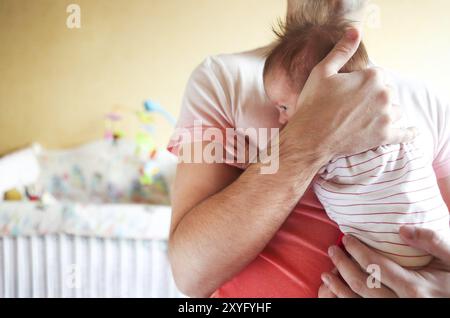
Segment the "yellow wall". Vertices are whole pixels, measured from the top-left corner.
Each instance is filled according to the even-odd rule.
[[[37,140],[49,147],[66,147],[101,137],[103,130],[103,115],[118,105],[131,109],[138,109],[145,98],[152,98],[164,105],[174,114],[178,114],[181,97],[191,70],[207,55],[245,50],[265,44],[271,40],[271,27],[278,17],[284,14],[285,0],[0,0],[0,154]],[[446,16],[450,9],[450,2],[446,0],[376,0],[381,9],[381,29],[368,29],[366,33],[368,46],[372,56],[378,64],[431,80],[435,85],[448,90],[450,86],[447,79],[450,72],[450,23]],[[66,26],[66,6],[74,2],[81,6],[81,30],[69,30]],[[161,121],[158,125],[158,139],[163,146],[170,135],[170,126]]]
[[[177,114],[185,85],[192,70],[207,55],[253,48],[266,43],[271,39],[270,27],[276,17],[284,12],[284,2],[279,0],[0,0],[0,154],[35,140],[49,147],[70,146],[94,138],[102,137],[103,129],[102,116],[117,105],[137,110],[145,98],[152,98],[166,106],[173,114]],[[69,30],[66,26],[66,6],[75,2],[81,6],[81,30]],[[161,145],[166,143],[170,134],[170,126],[160,120],[158,135]]]
[[[366,28],[365,39],[371,56],[377,64],[399,71],[403,74],[429,82],[435,87],[446,93],[448,99],[450,95],[450,21],[449,17],[450,7],[450,1],[446,0],[376,0],[371,1],[381,8],[381,29]]]

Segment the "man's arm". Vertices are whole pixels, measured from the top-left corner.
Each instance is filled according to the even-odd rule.
[[[280,157],[281,163],[278,173],[271,175],[262,175],[258,165],[253,165],[242,174],[238,169],[224,164],[180,164],[177,171],[176,185],[174,190],[173,219],[171,233],[170,252],[174,275],[178,285],[184,293],[196,297],[205,297],[210,295],[220,286],[237,274],[262,251],[285,221],[311,182],[320,167],[320,161],[301,161],[292,163]]]

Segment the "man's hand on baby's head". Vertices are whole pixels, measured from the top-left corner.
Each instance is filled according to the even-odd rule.
[[[384,82],[384,77],[380,69],[372,68],[350,73],[339,73],[341,70],[357,51],[361,41],[361,33],[356,29],[350,29],[324,60],[314,68],[305,85],[298,99],[297,113],[291,120],[283,133],[287,135],[291,132],[294,136],[293,141],[298,140],[297,136],[304,134],[309,136],[307,145],[301,144],[298,150],[309,149],[315,149],[323,160],[324,165],[335,156],[356,154],[364,152],[382,145],[403,143],[413,140],[417,134],[415,128],[401,129],[393,127],[393,123],[398,119],[400,110],[392,105],[390,89]]]
[[[341,69],[345,66],[354,55],[357,51],[361,42],[361,35],[360,31],[354,28],[350,28],[345,34],[343,38],[338,42],[330,53],[313,69],[312,76],[329,77],[338,74]]]
[[[314,159],[315,164],[325,164],[334,157],[361,153],[383,145],[405,143],[415,138],[416,132],[413,128],[403,129],[393,126],[401,118],[401,110],[399,106],[393,106],[390,88],[385,83],[382,69],[368,68],[368,54],[361,40],[361,32],[344,20],[338,18],[322,19],[320,15],[298,15],[288,20],[278,35],[278,44],[273,48],[266,61],[264,71],[265,87],[269,97],[275,104],[289,106],[290,112],[282,112],[281,123],[290,120],[280,137],[286,149],[292,149],[288,153],[297,152]]]

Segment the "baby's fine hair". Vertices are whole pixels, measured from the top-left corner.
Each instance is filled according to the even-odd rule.
[[[277,40],[274,44],[268,54],[264,69],[264,77],[276,67],[281,67],[289,76],[294,83],[298,83],[299,79],[309,75],[316,65],[320,63],[331,51],[344,35],[346,30],[351,26],[351,21],[346,20],[341,17],[333,6],[334,1],[323,0],[305,1],[308,7],[303,10],[299,10],[296,14],[289,16],[285,23],[280,23],[280,29],[274,31],[277,36]],[[367,52],[363,43],[361,43],[356,53],[344,67],[340,72],[351,72],[361,70],[367,68],[369,61]]]

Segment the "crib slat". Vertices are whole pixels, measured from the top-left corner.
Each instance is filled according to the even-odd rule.
[[[66,237],[59,233],[58,238],[58,245],[59,257],[58,261],[59,265],[58,270],[59,268],[59,282],[58,286],[60,291],[59,294],[61,298],[65,298],[66,296],[64,270],[66,258],[65,238]]]
[[[143,297],[156,297],[154,292],[153,283],[153,278],[154,274],[152,270],[151,272],[154,255],[153,245],[152,242],[145,241],[141,243],[143,247],[144,251],[145,258],[143,278],[144,283],[143,286]]]
[[[16,270],[17,274],[16,287],[16,293],[19,298],[24,298],[28,297],[27,292],[30,289],[28,284],[30,280],[27,276],[29,276],[28,266],[29,262],[26,245],[27,245],[27,237],[18,237],[13,241],[15,241],[16,253]]]
[[[50,267],[51,261],[51,237],[49,236],[45,236],[44,239],[44,243],[45,259],[44,264],[45,272],[44,270],[45,280],[45,297],[48,298],[53,298],[53,282],[52,277],[54,277],[54,272],[51,272],[52,269]]]
[[[127,297],[127,282],[126,284],[127,279],[126,275],[127,271],[126,268],[126,264],[127,262],[125,253],[126,247],[127,242],[125,240],[121,240],[118,242],[119,254],[118,252],[119,258],[118,256],[119,268],[118,274],[119,278],[118,280],[119,282],[119,293],[118,297],[122,298]]]
[[[98,261],[96,260],[97,254],[96,246],[97,248],[97,246],[95,238],[90,238],[88,239],[89,249],[89,268],[88,273],[89,292],[88,297],[97,297],[97,289],[98,287],[96,283],[94,283],[98,281],[96,278],[97,278],[96,271],[97,273]]]
[[[0,262],[0,298],[5,298],[5,291],[6,283],[5,270],[4,266],[5,258],[4,251],[5,253],[4,244],[4,238],[0,240],[0,246],[1,250],[0,252],[2,256],[2,258]]]
[[[137,273],[137,278],[136,285],[137,297],[140,298],[144,297],[143,293],[144,289],[144,284],[145,280],[144,273],[144,266],[145,262],[144,257],[144,249],[143,242],[141,241],[135,241],[136,245]]]
[[[30,247],[29,251],[31,259],[30,258],[31,266],[31,297],[34,298],[38,298],[39,296],[39,288],[38,277],[39,273],[38,269],[39,263],[38,255],[39,255],[36,237],[32,237],[30,240]]]
[[[14,257],[13,239],[8,237],[4,239],[4,271],[5,285],[4,292],[5,290],[4,298],[14,298],[14,288],[15,282],[13,269],[15,265],[10,263],[14,262],[15,255]]]
[[[82,252],[83,248],[82,243],[83,245],[83,238],[78,236],[71,238],[74,245],[73,249],[74,253],[72,261],[75,278],[74,287],[73,285],[74,291],[74,298],[82,298],[83,281],[84,271],[83,273],[84,268],[83,263],[84,265],[84,258]]]

